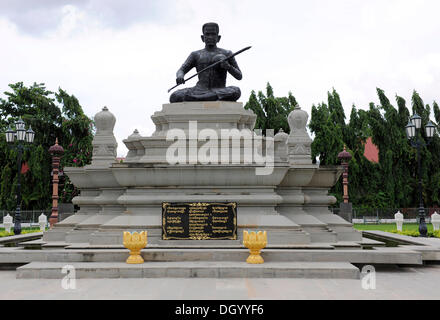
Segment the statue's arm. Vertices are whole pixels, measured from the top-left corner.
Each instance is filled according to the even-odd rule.
[[[184,79],[185,74],[191,70],[192,68],[196,66],[196,53],[194,52],[193,51],[181,67],[177,72],[176,76],[177,80],[176,80],[178,84],[180,84],[179,81],[183,81],[180,83],[184,83],[183,79]]]
[[[241,80],[242,78],[242,73],[235,59],[235,57],[233,57],[229,59],[228,60],[230,66],[228,70],[228,71],[232,76],[238,80]]]

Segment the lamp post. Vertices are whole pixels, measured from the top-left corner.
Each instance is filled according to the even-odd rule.
[[[405,128],[408,140],[410,140],[411,146],[417,149],[418,175],[418,184],[419,206],[418,212],[419,214],[419,230],[421,237],[427,237],[427,228],[425,220],[425,212],[422,193],[422,187],[421,164],[421,148],[426,146],[430,144],[431,140],[434,135],[435,130],[435,126],[430,120],[425,127],[426,134],[428,141],[426,144],[420,137],[419,132],[422,126],[422,119],[418,114],[414,114],[411,118],[408,124]]]
[[[21,165],[23,152],[25,148],[24,142],[31,144],[34,142],[35,133],[30,127],[26,132],[24,121],[20,118],[16,123],[15,121],[16,130],[14,131],[9,127],[6,132],[6,141],[12,146],[10,147],[15,147],[18,153],[17,158],[17,178],[17,205],[15,214],[14,233],[16,235],[21,234]]]

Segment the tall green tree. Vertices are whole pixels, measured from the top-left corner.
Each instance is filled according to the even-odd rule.
[[[339,97],[335,91],[328,93],[328,101],[333,107],[326,108],[322,105],[317,108],[312,106],[312,118],[309,126],[315,134],[315,140],[312,146],[312,154],[326,160],[320,163],[328,165],[339,164],[335,157],[339,144],[331,144],[337,139],[331,135],[335,132],[327,128],[333,124],[335,130],[340,126],[340,138],[348,148],[353,157],[350,163],[350,198],[356,207],[412,207],[417,206],[417,173],[416,150],[412,148],[406,136],[404,128],[408,122],[410,113],[403,98],[396,96],[397,108],[394,107],[382,89],[377,88],[377,94],[380,104],[370,103],[368,111],[358,110],[353,106],[348,124],[343,123],[343,115]],[[439,183],[439,138],[435,137],[429,146],[423,147],[422,154],[422,176],[425,204],[430,206],[438,205],[440,188]],[[430,105],[426,105],[415,90],[412,97],[412,109],[422,117],[423,127],[428,123],[431,113]],[[364,157],[364,147],[367,137],[372,137],[373,143],[379,148],[379,164],[372,163]],[[433,106],[436,122],[440,116],[440,111],[435,101]],[[341,190],[339,182],[331,191],[337,193]],[[421,132],[420,137],[427,143],[425,133]]]
[[[261,129],[264,135],[266,129],[274,129],[275,134],[282,128],[284,132],[289,133],[290,129],[288,124],[287,117],[297,104],[295,97],[289,92],[287,97],[275,97],[274,94],[273,89],[269,83],[267,83],[266,90],[266,95],[260,90],[257,95],[253,90],[248,101],[243,108],[252,110],[257,116],[255,127],[255,129]]]
[[[45,209],[51,207],[51,157],[48,150],[55,142],[56,137],[65,150],[65,154],[62,160],[62,166],[81,166],[90,163],[92,147],[91,142],[93,138],[93,122],[84,113],[76,97],[59,88],[57,92],[48,91],[43,83],[26,86],[21,82],[9,85],[11,91],[5,92],[6,99],[0,98],[0,159],[0,175],[2,179],[0,186],[0,209],[12,210],[15,206],[15,194],[17,178],[16,159],[16,152],[8,147],[5,141],[4,133],[8,126],[14,127],[14,123],[20,116],[24,121],[27,127],[31,126],[36,133],[34,143],[23,153],[23,163],[27,163],[29,171],[22,176],[22,209]],[[76,191],[66,176],[64,183],[60,189],[61,202],[69,202]]]
[[[342,129],[343,130],[339,124],[335,124],[334,119],[327,104],[322,103],[317,106],[313,105],[312,107],[311,118],[309,125],[310,130],[314,135],[314,139],[311,146],[313,163],[316,163],[319,156],[320,165],[335,165],[338,161],[337,156],[344,146]]]
[[[321,165],[335,165],[339,162],[337,157],[344,147],[344,141],[343,137],[347,135],[347,127],[345,121],[345,112],[338,94],[334,88],[331,93],[328,92],[327,104],[323,102],[317,106],[313,105],[311,119],[309,125],[310,130],[315,136],[312,145],[312,158],[316,163],[318,155]]]
[[[312,106],[309,128],[314,135],[312,146],[312,158],[315,163],[319,160],[321,165],[339,165],[337,156],[345,144],[352,157],[349,166],[349,194],[351,201],[356,207],[371,208],[398,208],[418,206],[417,174],[417,153],[406,137],[405,128],[412,114],[417,112],[422,118],[422,124],[424,128],[431,117],[436,121],[439,133],[440,125],[440,108],[435,100],[432,105],[425,104],[418,93],[414,90],[411,100],[411,113],[404,98],[395,95],[396,108],[382,89],[376,88],[379,105],[371,102],[366,110],[358,109],[353,104],[348,124],[340,97],[335,89],[327,93],[327,101]],[[253,91],[246,106],[257,114],[256,128],[282,128],[288,133],[287,115],[297,103],[293,96],[275,99],[272,87],[268,83],[265,96],[261,91],[257,94]],[[440,139],[437,133],[429,144],[425,132],[421,131],[418,136],[426,144],[421,151],[423,195],[426,206],[440,206]],[[379,163],[373,163],[364,156],[366,142],[370,137],[379,150]],[[338,198],[337,206],[342,200],[342,185],[339,181],[329,192]],[[280,109],[280,105],[287,107]]]

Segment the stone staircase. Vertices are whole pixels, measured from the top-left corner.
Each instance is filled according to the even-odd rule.
[[[367,264],[423,265],[422,253],[398,247],[400,248],[379,248],[371,250],[363,250],[358,248],[330,249],[281,249],[264,249],[261,254],[266,263],[259,265],[250,265],[245,262],[249,254],[248,249],[184,248],[177,249],[153,248],[147,248],[141,251],[145,263],[138,265],[129,265],[124,262],[129,254],[127,249],[70,249],[30,250],[18,248],[3,248],[0,253],[0,264],[6,262],[10,263],[21,264],[17,269],[17,278],[41,278],[54,279],[63,278],[66,274],[61,272],[65,266],[73,266],[76,278],[146,278],[169,277],[186,278],[199,277],[232,278],[333,278],[359,279],[360,273],[357,266]]]

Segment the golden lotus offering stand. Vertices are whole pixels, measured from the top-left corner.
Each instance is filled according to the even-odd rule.
[[[258,233],[252,232],[248,233],[248,231],[244,231],[243,236],[243,242],[244,246],[250,250],[250,254],[246,261],[247,263],[252,264],[260,264],[264,263],[264,259],[260,256],[261,249],[267,246],[267,232],[259,231]]]
[[[123,234],[123,246],[130,250],[130,255],[126,261],[127,264],[140,264],[144,263],[144,261],[140,254],[141,249],[145,248],[147,244],[147,231],[143,231],[139,233],[137,232],[131,233],[125,231]]]

